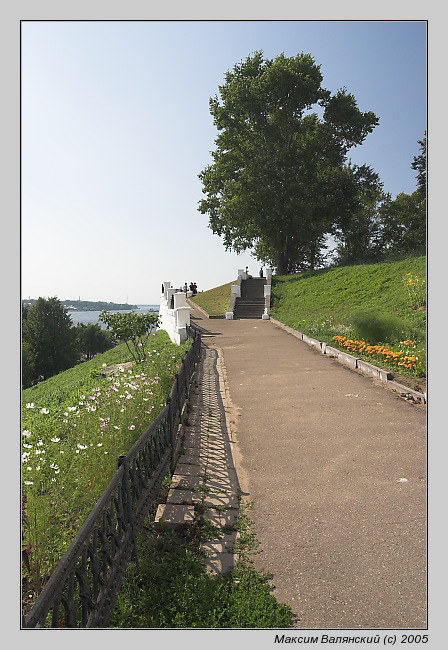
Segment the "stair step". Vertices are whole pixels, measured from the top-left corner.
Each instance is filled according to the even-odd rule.
[[[194,505],[182,505],[168,504],[159,504],[155,518],[155,524],[162,525],[160,520],[163,520],[163,526],[169,529],[176,529],[188,522],[192,522],[194,517]]]
[[[241,298],[257,298],[264,299],[264,287],[266,284],[266,279],[262,278],[257,279],[253,278],[252,279],[242,280],[241,285]]]

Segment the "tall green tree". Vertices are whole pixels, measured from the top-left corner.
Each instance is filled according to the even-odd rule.
[[[91,323],[87,324],[79,323],[76,328],[76,339],[79,352],[89,361],[95,354],[102,353],[114,346],[111,333],[101,329],[100,325]]]
[[[425,129],[423,140],[417,142],[420,146],[420,152],[416,157],[415,155],[411,164],[411,168],[417,171],[417,188],[423,198],[426,198],[426,170],[427,166],[426,143],[426,131]]]
[[[22,325],[22,340],[26,357],[31,356],[33,364],[33,380],[43,376],[45,379],[71,367],[78,361],[79,355],[76,344],[76,336],[72,321],[67,311],[57,297],[47,299],[40,297],[28,311]]]
[[[382,239],[385,252],[394,255],[400,255],[418,252],[424,255],[426,248],[426,200],[418,189],[411,194],[399,193],[393,201],[388,194],[380,210],[380,217],[382,228]]]
[[[334,261],[340,266],[359,263],[370,263],[381,259],[383,246],[381,224],[378,214],[381,205],[385,197],[382,184],[377,174],[369,166],[362,166],[352,171],[354,175],[358,180],[358,194],[353,196],[351,203],[337,224],[333,233],[336,246]]]
[[[380,221],[382,229],[382,237],[385,254],[399,255],[418,252],[424,254],[426,250],[426,234],[427,220],[426,197],[426,130],[422,141],[418,141],[420,153],[412,159],[411,168],[417,171],[417,189],[410,194],[399,193],[393,201],[389,193],[387,194],[379,212]]]
[[[210,99],[210,110],[219,133],[215,141],[216,149],[212,154],[213,162],[199,174],[206,198],[199,202],[199,212],[209,215],[209,226],[213,232],[223,237],[225,247],[240,252],[250,248],[257,259],[271,263],[280,275],[293,266],[307,265],[313,269],[321,253],[325,235],[331,231],[360,189],[354,174],[346,169],[346,155],[350,148],[361,144],[379,121],[373,112],[362,113],[358,108],[355,97],[342,88],[333,95],[322,86],[323,77],[312,56],[302,53],[292,57],[279,56],[273,60],[264,59],[262,52],[257,52],[226,73],[225,82],[219,89],[219,95]],[[322,113],[322,117],[311,111],[313,107]]]

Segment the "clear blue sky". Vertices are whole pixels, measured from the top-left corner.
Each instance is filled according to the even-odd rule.
[[[22,298],[55,295],[62,299],[102,300],[143,304],[158,304],[161,282],[168,280],[178,286],[194,280],[203,291],[235,279],[238,269],[247,266],[256,273],[260,265],[247,253],[240,256],[225,251],[221,239],[209,230],[207,217],[196,210],[202,195],[198,173],[210,162],[216,133],[207,102],[217,92],[227,70],[256,50],[262,50],[267,58],[309,51],[321,67],[324,86],[333,92],[344,86],[356,97],[360,110],[376,112],[381,123],[362,145],[349,154],[354,163],[371,165],[392,196],[416,189],[415,173],[410,166],[426,127],[426,22],[401,21],[288,21],[157,22],[31,21],[22,23],[22,152]]]

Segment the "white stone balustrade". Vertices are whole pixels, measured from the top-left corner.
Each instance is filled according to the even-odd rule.
[[[188,338],[187,329],[190,325],[190,314],[191,308],[187,306],[186,299],[186,294],[182,291],[178,291],[174,288],[172,288],[170,282],[164,282],[164,292],[160,298],[160,308],[159,313],[160,321],[159,328],[165,330],[168,334],[172,342],[179,344],[183,342]]]

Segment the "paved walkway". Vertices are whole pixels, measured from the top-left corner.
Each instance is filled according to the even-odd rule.
[[[207,557],[206,567],[209,572],[222,573],[233,567],[235,558],[234,552],[237,535],[234,529],[240,503],[240,489],[231,446],[230,429],[224,403],[226,399],[223,379],[225,372],[222,366],[222,356],[214,349],[207,349],[202,351],[202,356],[190,395],[191,406],[180,456],[177,462],[166,504],[160,504],[156,514],[156,521],[163,519],[165,526],[175,528],[193,520],[196,512],[202,512],[210,524],[216,528],[216,538],[210,537],[208,542],[202,545]]]
[[[195,308],[191,321],[203,331],[203,341],[209,354],[214,351],[224,361],[219,374],[227,390],[228,417],[237,482],[246,500],[253,503],[250,516],[263,553],[254,557],[255,566],[271,573],[277,599],[290,605],[294,613],[294,627],[309,629],[357,629],[424,628],[426,624],[426,540],[426,412],[424,407],[410,404],[388,390],[383,384],[356,372],[323,355],[269,321],[207,319]]]

